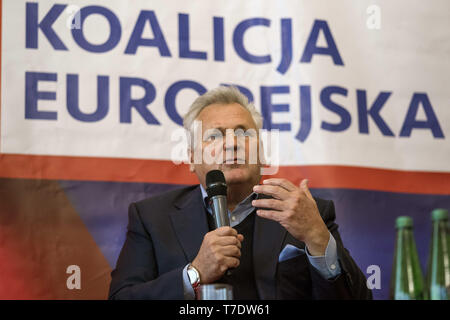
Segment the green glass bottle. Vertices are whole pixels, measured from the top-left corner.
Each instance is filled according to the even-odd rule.
[[[413,227],[413,221],[411,217],[405,216],[401,216],[396,219],[396,224],[397,234],[395,248],[393,267],[391,278],[390,299],[399,300],[422,300],[426,298],[424,285],[424,281],[414,238]]]
[[[450,242],[448,226],[448,211],[444,209],[435,209],[432,213],[432,235],[428,262],[427,275],[427,289],[429,298],[433,300],[450,300]]]

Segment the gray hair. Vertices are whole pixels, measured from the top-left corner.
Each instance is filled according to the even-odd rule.
[[[261,129],[263,120],[261,114],[256,109],[253,103],[249,102],[247,97],[239,91],[239,89],[233,86],[221,86],[212,90],[211,90],[200,96],[193,102],[188,111],[183,118],[183,126],[187,131],[191,132],[193,123],[203,109],[212,104],[228,104],[237,103],[244,107],[251,115],[256,125],[256,129]]]

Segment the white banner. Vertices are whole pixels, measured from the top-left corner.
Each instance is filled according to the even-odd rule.
[[[134,158],[145,159],[170,159],[177,142],[171,140],[172,131],[180,128],[181,117],[198,94],[223,84],[235,85],[252,98],[264,117],[264,129],[280,129],[280,165],[328,164],[425,171],[450,171],[450,96],[448,88],[450,81],[450,25],[448,0],[433,1],[433,5],[423,1],[323,1],[132,1],[113,0],[105,1],[31,1],[4,0],[2,11],[1,152],[15,154]]]

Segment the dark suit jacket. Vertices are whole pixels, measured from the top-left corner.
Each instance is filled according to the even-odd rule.
[[[196,257],[204,236],[209,230],[199,185],[168,192],[130,205],[127,237],[117,262],[116,269],[111,272],[112,279],[109,295],[109,299],[184,299],[182,269]],[[342,271],[340,275],[331,280],[324,279],[309,262],[305,253],[282,262],[278,262],[279,254],[286,244],[291,244],[299,248],[305,248],[304,244],[294,238],[277,222],[255,216],[253,247],[254,274],[259,297],[265,299],[371,299],[371,291],[367,289],[365,277],[344,247],[335,222],[334,202],[315,198],[319,211],[329,230],[336,240],[338,257]]]

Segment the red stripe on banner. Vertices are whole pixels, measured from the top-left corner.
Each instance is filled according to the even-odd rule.
[[[56,156],[39,156],[0,154],[0,177],[16,178],[37,179],[77,180],[90,181],[111,181],[134,182],[169,183],[176,184],[192,184],[197,183],[196,176],[189,172],[187,165],[175,165],[171,161],[111,158],[78,157]]]
[[[7,154],[0,154],[0,177],[11,178],[69,180],[103,181],[138,182],[175,184],[198,184],[197,176],[190,172],[187,164],[175,165],[172,161],[111,158],[77,157],[55,156],[38,156]],[[280,167],[278,173],[272,177],[284,177],[297,184],[304,178],[308,178],[310,188],[341,188],[424,194],[433,194],[450,195],[450,173],[444,172],[427,172],[392,170],[350,166],[330,165],[306,165],[304,166],[286,166]]]
[[[0,135],[2,129],[1,125],[2,105],[2,89],[1,91],[2,85],[1,81],[2,75],[2,60],[2,28],[2,4],[3,0],[0,0]],[[0,140],[0,151],[1,149],[1,138]]]
[[[277,175],[285,177],[290,177],[298,183],[301,181],[297,177],[300,175],[309,179],[308,185],[312,188],[333,188],[350,189],[373,190],[391,192],[416,193],[419,194],[433,194],[450,195],[450,173],[444,172],[430,172],[408,171],[381,169],[374,168],[332,165],[316,165],[314,166],[303,166],[281,167]]]

